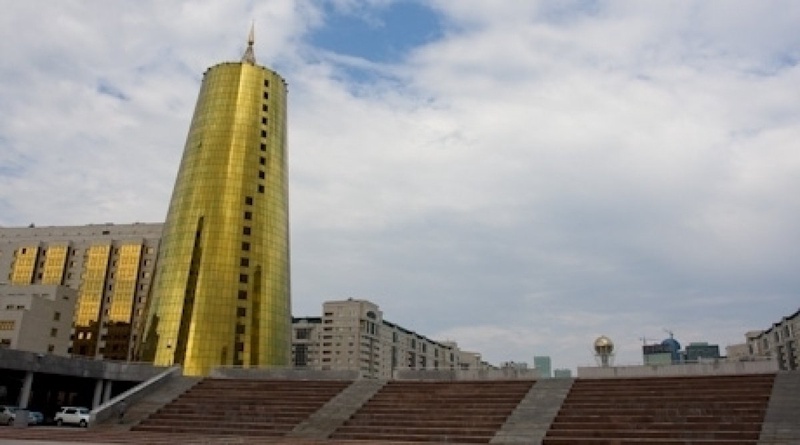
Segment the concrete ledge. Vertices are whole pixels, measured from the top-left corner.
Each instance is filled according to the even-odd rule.
[[[778,372],[778,365],[776,361],[762,361],[736,362],[718,361],[720,362],[667,365],[630,366],[610,367],[578,367],[577,374],[578,378],[585,379],[620,378],[649,377],[697,376],[732,375],[755,374],[769,374]]]
[[[327,371],[300,369],[282,368],[269,368],[265,369],[253,368],[243,368],[217,367],[212,370],[209,377],[216,378],[239,379],[288,380],[347,380],[352,381],[360,379],[360,373],[357,371]]]
[[[36,353],[27,351],[8,349],[0,349],[0,368],[14,370],[29,371],[89,378],[122,381],[144,381],[164,371],[164,367],[156,367],[149,363],[136,363],[108,361],[77,357],[66,357],[49,354]]]
[[[469,371],[455,370],[426,370],[404,369],[396,369],[394,372],[394,380],[401,380],[451,381],[486,380],[533,380],[537,379],[538,374],[535,370],[529,369],[524,370],[510,369],[474,370]]]

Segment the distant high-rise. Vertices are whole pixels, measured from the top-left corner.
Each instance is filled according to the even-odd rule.
[[[291,356],[291,332],[286,134],[286,83],[276,72],[256,64],[253,52],[253,30],[241,62],[219,64],[208,69],[204,76],[165,223],[156,276],[141,348],[141,359],[154,361],[156,365],[181,364],[188,375],[204,375],[217,366],[289,366]]]
[[[538,374],[540,378],[551,378],[551,358],[548,356],[534,356],[534,367]]]

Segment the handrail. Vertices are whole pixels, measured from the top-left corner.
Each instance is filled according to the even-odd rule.
[[[124,401],[129,406],[133,403],[143,398],[151,393],[160,386],[175,375],[181,375],[182,368],[176,365],[157,375],[110,399],[90,411],[90,416],[89,425],[94,425],[114,416],[117,412],[120,403]]]

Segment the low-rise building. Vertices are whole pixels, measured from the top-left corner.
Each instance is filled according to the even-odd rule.
[[[572,373],[571,369],[555,369],[553,372],[553,377],[556,378],[572,378]]]
[[[704,359],[717,359],[721,358],[718,345],[710,344],[707,342],[691,342],[685,349],[685,361],[691,363],[700,361]]]
[[[34,285],[22,286],[0,285],[0,348],[14,349],[65,356],[69,356],[71,329],[77,295],[77,291],[61,285]]]

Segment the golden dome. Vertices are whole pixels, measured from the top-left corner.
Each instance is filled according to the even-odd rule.
[[[611,339],[604,335],[597,338],[594,343],[594,348],[597,354],[606,355],[612,353],[614,348],[614,345]]]

